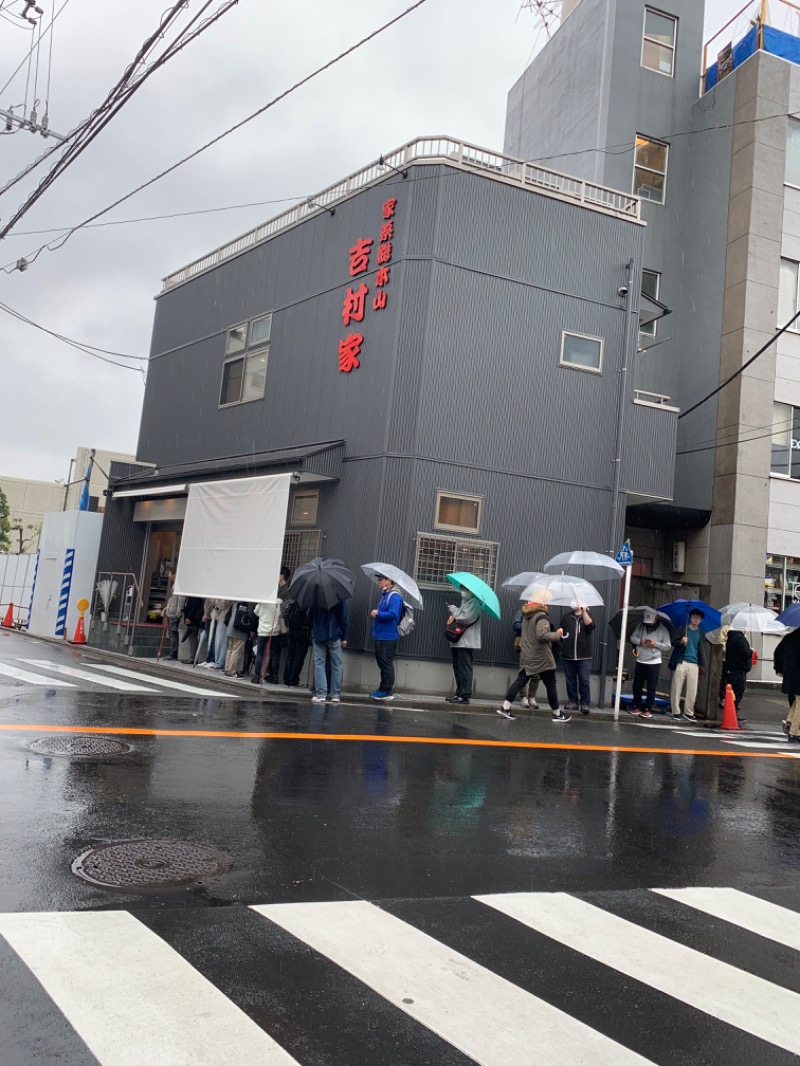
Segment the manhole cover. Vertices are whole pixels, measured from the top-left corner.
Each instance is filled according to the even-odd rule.
[[[229,864],[225,857],[204,846],[175,840],[134,840],[114,843],[91,849],[72,862],[72,872],[97,886],[122,889],[139,889],[173,887],[183,887],[200,884],[225,872]]]
[[[36,753],[52,756],[83,757],[112,756],[128,753],[131,749],[128,744],[114,739],[92,736],[58,736],[39,739],[30,744],[30,749]]]

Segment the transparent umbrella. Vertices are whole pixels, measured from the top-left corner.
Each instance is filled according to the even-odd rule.
[[[599,581],[617,579],[624,574],[624,568],[617,563],[613,558],[594,551],[570,551],[556,555],[545,563],[543,568],[545,572],[567,575],[582,578],[588,581]]]
[[[379,576],[383,576],[391,580],[405,595],[406,599],[419,609],[423,609],[423,599],[416,582],[405,572],[394,565],[380,562],[362,564],[361,569],[369,577],[377,578]]]
[[[543,573],[535,576],[534,580],[522,591],[521,598],[527,601],[553,605],[562,605],[571,607],[586,606],[584,607],[602,606],[604,601],[597,589],[585,579],[563,574],[551,574]]]
[[[737,602],[725,606],[721,611],[721,625],[743,632],[769,634],[779,636],[784,635],[787,630],[786,626],[777,620],[774,612],[759,605],[743,602]],[[721,633],[719,628],[707,633],[707,639],[713,643],[721,643]]]

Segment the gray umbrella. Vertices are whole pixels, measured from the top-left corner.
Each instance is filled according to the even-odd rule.
[[[354,576],[341,560],[333,559],[324,560],[318,556],[309,563],[301,565],[296,569],[290,586],[289,595],[302,608],[309,609],[315,606],[330,609],[338,603],[353,596],[354,590]]]

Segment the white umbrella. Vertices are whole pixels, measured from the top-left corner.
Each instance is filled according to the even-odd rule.
[[[402,590],[411,604],[419,609],[423,609],[423,599],[417,584],[410,576],[399,568],[390,564],[379,562],[362,564],[361,569],[369,577],[377,578],[379,576],[383,576],[389,579]]]
[[[584,579],[561,574],[538,574],[522,593],[520,598],[527,601],[553,605],[562,605],[571,607],[586,606],[584,607],[602,606],[604,602],[600,594],[594,586]]]
[[[541,572],[537,571],[526,571],[509,578],[502,583],[502,588],[512,589],[524,589],[539,577],[543,576]]]
[[[617,563],[612,557],[591,551],[572,551],[559,554],[550,559],[543,567],[545,572],[576,576],[591,581],[612,580],[624,575],[624,568]]]
[[[731,629],[745,632],[767,634],[779,636],[787,633],[787,627],[777,621],[774,612],[759,605],[743,602],[734,602],[721,609],[722,627],[727,626]],[[717,629],[707,634],[707,639],[714,643],[721,643],[721,629]]]

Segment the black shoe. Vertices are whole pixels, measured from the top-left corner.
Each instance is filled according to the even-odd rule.
[[[250,678],[250,682],[255,685],[260,684],[260,678],[257,676],[253,676]]]
[[[264,679],[266,683],[273,684],[279,684],[278,676],[268,675]]]
[[[590,712],[590,707],[587,705],[583,705],[583,703],[580,707],[581,714],[589,716]]]
[[[451,698],[449,702],[456,704],[469,704],[470,700],[467,698],[459,696],[456,696]]]
[[[788,721],[784,720],[781,724],[782,731],[788,736],[789,732],[790,726]]]

